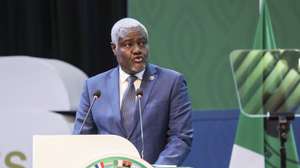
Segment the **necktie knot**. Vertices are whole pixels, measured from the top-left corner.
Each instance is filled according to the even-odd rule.
[[[128,76],[127,80],[129,84],[133,84],[135,81],[136,79],[137,81],[137,77],[133,75],[129,75],[131,76]]]

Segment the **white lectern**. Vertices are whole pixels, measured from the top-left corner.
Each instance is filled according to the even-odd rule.
[[[65,167],[74,168],[120,168],[124,167],[145,168],[153,168],[150,164],[140,158],[139,154],[136,148],[129,141],[124,138],[114,135],[56,135],[52,136],[48,135],[37,135],[33,137],[33,168],[67,168]]]

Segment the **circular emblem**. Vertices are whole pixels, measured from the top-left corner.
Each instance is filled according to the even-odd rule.
[[[149,168],[149,166],[142,162],[146,162],[139,159],[134,159],[126,157],[120,156],[112,156],[108,157],[105,157],[97,160],[92,163],[85,168]]]

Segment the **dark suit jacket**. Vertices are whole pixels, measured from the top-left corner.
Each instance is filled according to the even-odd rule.
[[[173,164],[180,165],[188,154],[191,148],[193,132],[191,120],[191,102],[189,98],[186,83],[182,75],[175,71],[159,67],[152,64],[148,64],[145,71],[141,85],[144,94],[141,101],[143,121],[144,139],[145,148],[144,151],[144,159],[150,163],[163,164]],[[81,97],[81,101],[76,116],[74,130],[73,134],[78,134],[84,118],[93,96],[93,93],[97,90],[101,90],[101,97],[95,102],[90,115],[82,130],[81,134],[112,134],[121,136],[126,138],[135,145],[138,150],[141,151],[141,144],[138,112],[137,114],[135,126],[131,132],[127,133],[124,129],[122,119],[120,112],[119,83],[119,68],[117,67],[108,71],[95,76],[87,80]]]

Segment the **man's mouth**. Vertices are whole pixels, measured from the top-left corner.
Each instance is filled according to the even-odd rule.
[[[142,57],[135,57],[133,60],[134,63],[143,63],[144,62],[144,58]]]

